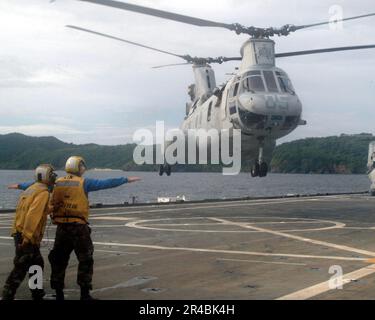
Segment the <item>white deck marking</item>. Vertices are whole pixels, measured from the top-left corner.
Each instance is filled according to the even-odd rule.
[[[225,261],[242,262],[256,263],[271,264],[286,265],[303,266],[307,266],[307,264],[301,263],[296,263],[280,262],[276,262],[257,260],[250,260],[232,259],[218,258],[215,260],[221,261]]]
[[[135,218],[118,217],[110,217],[110,219],[109,219],[106,217],[98,217],[94,216],[89,220],[105,220],[103,221],[107,220],[120,221],[127,221],[137,219]]]
[[[90,225],[90,227],[94,229],[101,228],[109,228],[122,227],[122,228],[127,226],[124,224],[118,224],[116,225]]]
[[[260,252],[242,251],[230,250],[210,249],[200,248],[178,247],[169,247],[152,245],[140,244],[131,244],[112,242],[94,242],[95,245],[108,246],[139,248],[158,250],[171,251],[183,251],[203,253],[218,253],[222,254],[243,255],[259,256],[276,257],[304,258],[309,259],[339,260],[344,261],[353,261],[364,262],[368,261],[368,258],[345,257],[335,256],[325,256],[305,255],[297,254],[275,253],[266,253]],[[0,235],[0,239],[7,240],[14,240],[10,237],[1,237]],[[43,239],[43,241],[48,242],[54,242],[54,239]]]
[[[271,230],[253,226],[249,223],[234,222],[218,218],[211,218],[212,220],[228,224],[229,225],[236,225],[248,229],[256,230],[258,231],[267,233],[300,241],[332,248],[359,254],[363,255],[374,256],[375,258],[375,252],[355,248],[343,245],[339,245],[325,241],[317,240],[290,234],[284,232],[276,231]]]
[[[94,252],[101,252],[108,253],[123,254],[137,255],[140,253],[136,252],[130,252],[120,251],[104,250],[95,249]]]
[[[188,232],[211,233],[237,233],[256,232],[260,232],[255,230],[250,231],[230,230],[224,230],[190,229],[185,229],[169,228],[169,224],[164,224],[165,228],[157,227],[154,226],[154,222],[163,221],[185,220],[189,220],[200,219],[205,220],[209,219],[214,220],[214,218],[206,217],[191,217],[189,218],[169,218],[146,220],[137,220],[129,222],[125,225],[128,227],[147,230],[153,230],[175,232]],[[259,217],[249,216],[247,217],[230,217],[230,219],[283,219],[289,221],[293,221],[297,220],[301,223],[304,223],[304,221],[315,221],[315,223],[323,223],[332,224],[332,226],[318,228],[308,229],[297,229],[285,230],[282,232],[303,232],[324,231],[334,229],[342,228],[346,225],[339,222],[324,220],[315,219],[299,218],[266,217]],[[215,221],[220,223],[216,226],[230,225],[221,221],[229,221],[227,220],[220,219]],[[111,217],[108,217],[108,220],[111,220]],[[246,225],[250,223],[244,223]],[[253,223],[257,224],[258,222]]]
[[[360,230],[375,230],[375,227],[345,227],[345,229]]]
[[[295,292],[281,297],[275,300],[304,300],[312,298],[323,293],[327,292],[331,290],[338,290],[336,289],[331,289],[329,285],[330,281],[329,280],[318,284],[301,290]],[[343,274],[342,280],[342,284],[344,285],[360,279],[369,275],[375,273],[375,264],[373,264],[344,275]]]

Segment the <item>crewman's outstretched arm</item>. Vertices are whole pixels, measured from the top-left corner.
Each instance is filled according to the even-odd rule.
[[[35,238],[35,233],[37,229],[40,222],[46,213],[46,207],[48,206],[49,198],[49,193],[50,192],[46,191],[41,193],[36,196],[27,213],[25,217],[25,220],[23,232],[23,237],[25,241],[33,243]]]
[[[85,179],[84,186],[85,192],[87,193],[95,191],[103,190],[108,189],[115,188],[127,183],[131,183],[133,182],[140,181],[140,178],[136,177],[132,177],[126,178],[122,177],[122,178],[107,179],[103,180],[91,179]]]
[[[27,183],[15,184],[8,185],[8,189],[19,190],[25,190],[35,183],[36,182],[25,182]]]

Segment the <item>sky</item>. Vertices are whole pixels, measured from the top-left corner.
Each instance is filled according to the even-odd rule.
[[[154,128],[156,121],[165,121],[167,128],[179,127],[185,115],[185,104],[188,100],[187,87],[194,81],[191,66],[157,69],[151,68],[158,65],[183,62],[176,58],[89,34],[66,28],[69,24],[91,29],[180,54],[190,54],[194,56],[238,56],[241,45],[249,38],[223,29],[198,27],[101,6],[75,0],[0,0],[0,134],[16,132],[34,136],[55,136],[63,141],[81,144],[94,143],[109,145],[129,143],[136,129]],[[288,73],[303,104],[303,118],[308,122],[278,143],[303,138],[367,132],[375,134],[372,116],[375,102],[375,50],[357,51],[278,59],[277,65]],[[332,6],[340,6],[345,17],[375,12],[374,0],[248,0],[140,0],[128,0],[132,3],[227,23],[237,22],[247,26],[281,26],[288,23],[299,25],[329,20]],[[337,30],[324,26],[298,32],[286,38],[275,38],[277,52],[293,51],[352,45],[375,44],[375,17],[343,23],[343,28]],[[237,66],[236,61],[214,66],[218,84],[224,83]]]

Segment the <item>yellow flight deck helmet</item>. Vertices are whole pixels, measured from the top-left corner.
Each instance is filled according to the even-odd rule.
[[[35,169],[35,178],[36,182],[38,182],[43,183],[48,185],[52,185],[55,183],[57,176],[58,175],[54,172],[55,170],[53,166],[49,164],[42,164]]]
[[[67,173],[74,174],[79,174],[80,172],[80,167],[83,166],[84,166],[86,170],[87,167],[85,161],[82,157],[77,156],[73,156],[69,158],[66,163],[65,170]]]

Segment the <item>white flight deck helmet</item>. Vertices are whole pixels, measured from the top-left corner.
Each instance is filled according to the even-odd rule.
[[[41,183],[49,185],[53,185],[56,181],[57,175],[53,166],[49,164],[42,164],[35,169],[35,181]]]
[[[82,157],[76,156],[71,156],[67,161],[65,167],[65,171],[68,173],[76,175],[80,174],[82,166],[83,166],[86,171],[87,167],[85,161]]]

